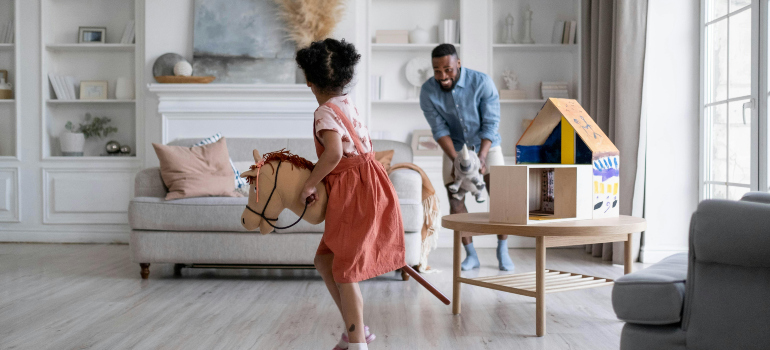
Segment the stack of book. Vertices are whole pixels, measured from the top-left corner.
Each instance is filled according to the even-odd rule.
[[[568,87],[568,82],[545,82],[545,81],[541,83],[541,91],[543,99],[554,98],[569,98]]]
[[[575,44],[577,36],[577,21],[557,21],[554,26],[552,41],[553,44]]]
[[[439,23],[438,30],[438,37],[439,43],[448,43],[453,44],[459,42],[459,30],[458,25],[456,20],[452,19],[445,19]]]
[[[409,32],[406,30],[376,30],[375,35],[375,43],[382,44],[409,44]]]
[[[371,75],[371,100],[373,101],[377,101],[381,100],[382,94],[382,76],[375,75]]]
[[[127,24],[124,30],[124,32],[120,42],[122,44],[130,44],[134,42],[135,36],[135,31],[134,20],[130,20]]]
[[[0,26],[0,43],[14,43],[14,31],[15,27],[14,26],[13,21],[9,21]]]
[[[58,76],[49,74],[49,79],[56,95],[56,99],[61,100],[77,100],[76,91],[76,87],[75,78],[71,76]]]

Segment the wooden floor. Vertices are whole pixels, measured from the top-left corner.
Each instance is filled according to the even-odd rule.
[[[321,278],[312,270],[238,270],[184,269],[181,276],[174,276],[172,265],[152,265],[150,280],[140,280],[138,264],[130,263],[128,245],[0,244],[0,349],[332,349],[344,327]],[[464,285],[462,293],[462,315],[452,316],[450,307],[442,304],[414,281],[402,282],[395,272],[361,283],[365,304],[365,321],[377,336],[370,349],[618,349],[622,323],[616,319],[611,306],[611,286],[547,295],[547,336],[535,337],[535,299]],[[611,278],[621,277],[624,269],[591,257],[579,249],[548,249],[548,268]],[[425,276],[451,298],[451,249],[439,249],[431,255],[431,265],[443,272]],[[534,249],[513,249],[511,253],[517,273],[534,270]],[[493,249],[479,249],[483,268],[465,276],[499,274]]]

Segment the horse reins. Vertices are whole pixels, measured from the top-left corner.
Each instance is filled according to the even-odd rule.
[[[264,220],[272,227],[276,229],[286,229],[292,227],[301,221],[307,209],[308,205],[308,201],[305,202],[305,206],[302,213],[297,220],[293,223],[289,225],[284,227],[279,227],[274,225],[269,221],[276,221],[277,223],[278,218],[269,218],[264,215],[265,210],[267,207],[277,187],[278,173],[282,163],[283,162],[279,161],[275,173],[275,179],[273,187],[269,196],[266,202],[262,214],[249,207],[247,203],[246,207],[248,210],[259,216]],[[255,181],[259,181],[256,178]]]

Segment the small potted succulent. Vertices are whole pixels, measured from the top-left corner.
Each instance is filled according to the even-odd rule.
[[[65,126],[65,129],[59,137],[63,156],[83,156],[85,140],[89,138],[96,137],[102,138],[117,132],[117,128],[112,126],[108,126],[112,119],[106,117],[92,117],[90,113],[86,113],[85,118],[86,124],[81,123],[76,128],[70,120]]]

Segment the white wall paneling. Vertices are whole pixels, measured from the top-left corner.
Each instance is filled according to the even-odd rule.
[[[130,169],[90,169],[86,171],[80,168],[43,168],[42,172],[44,197],[43,202],[44,217],[43,222],[47,224],[128,224],[127,216],[128,204],[133,195],[134,179],[135,170]]]
[[[0,222],[20,222],[21,218],[20,213],[20,194],[19,171],[18,167],[12,168],[0,168]]]

